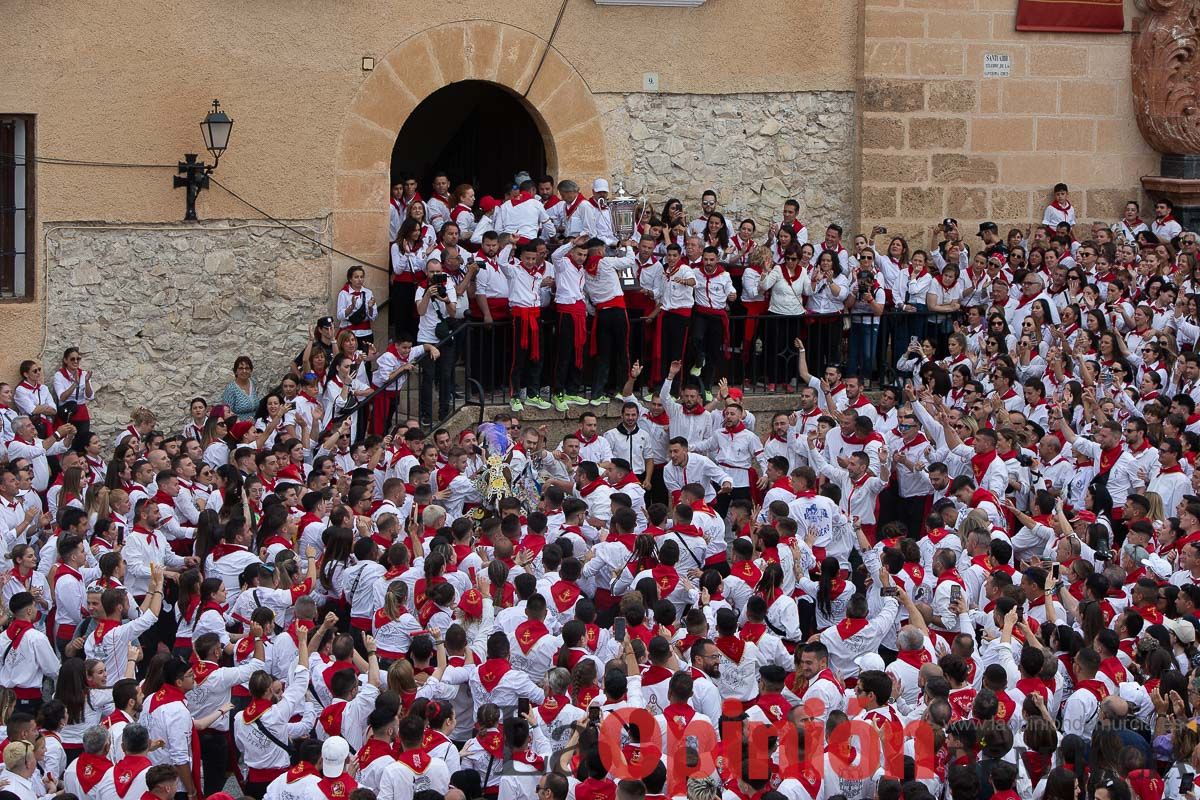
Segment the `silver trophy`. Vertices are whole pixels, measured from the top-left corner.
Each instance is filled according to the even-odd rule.
[[[644,206],[644,199],[640,199],[627,195],[624,189],[623,182],[619,182],[616,196],[608,199],[608,209],[613,231],[619,241],[632,238],[637,231],[638,213],[639,206]],[[622,288],[627,291],[639,288],[639,279],[636,268],[628,268],[621,273],[620,278]]]

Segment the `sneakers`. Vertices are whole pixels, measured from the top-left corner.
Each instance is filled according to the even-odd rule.
[[[653,391],[647,390],[643,395],[642,399],[646,404],[652,403],[656,395]]]
[[[590,405],[595,406],[603,406],[608,405],[611,401],[609,397],[604,395],[594,398],[590,401]]]
[[[533,408],[541,410],[548,410],[552,408],[551,404],[544,400],[539,396],[534,396],[525,400],[525,404]]]
[[[511,399],[510,406],[511,410],[515,413],[521,413],[524,409],[524,405],[519,397],[514,397]]]
[[[582,396],[572,395],[563,395],[564,400],[571,405],[588,405],[588,400]]]
[[[766,386],[766,393],[775,393],[776,389],[776,383],[768,383]]]
[[[566,396],[561,393],[553,396],[553,406],[556,411],[561,412],[568,412],[568,400]]]
[[[700,376],[701,372],[701,367],[698,365],[693,367],[689,370],[689,374],[695,377]]]
[[[707,389],[704,393],[704,399],[705,403],[710,403],[713,399],[713,393]]]

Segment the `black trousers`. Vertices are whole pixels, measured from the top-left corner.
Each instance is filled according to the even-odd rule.
[[[557,312],[554,342],[555,346],[555,390],[560,393],[578,396],[583,391],[584,379],[582,367],[576,366],[577,356],[577,346],[575,340],[575,317],[569,313]],[[584,329],[583,342],[578,346],[585,350],[580,354],[579,363],[584,364],[587,358],[586,316],[583,321]]]
[[[389,290],[389,313],[390,327],[393,339],[398,339],[401,333],[411,337],[415,337],[419,320],[416,310],[415,298],[416,288],[416,283],[407,283],[391,282]]]
[[[453,376],[455,365],[455,348],[452,339],[440,348],[441,353],[439,359],[424,358],[420,360],[421,383],[419,393],[419,414],[422,421],[434,422],[434,418],[432,414],[434,386],[436,382],[438,393],[438,412],[437,421],[443,421],[449,416],[453,391]]]
[[[691,317],[665,311],[661,315],[661,356],[659,381],[665,377],[673,360],[684,362],[691,324]],[[660,387],[654,386],[655,391]]]
[[[206,730],[200,731],[202,779],[202,795],[206,796],[222,791],[226,782],[229,760],[229,734],[225,731],[215,731]]]
[[[702,313],[696,313],[692,316],[690,341],[692,350],[690,362],[693,366],[702,363],[700,377],[703,388],[710,389],[718,375],[718,368],[723,375],[726,360],[724,351],[725,339],[725,323],[721,317]]]
[[[630,364],[636,361],[646,366],[649,362],[647,347],[649,338],[647,333],[644,314],[640,309],[628,308],[629,331],[628,354]],[[644,372],[638,379],[635,386],[645,385],[649,376]]]
[[[610,385],[614,379],[618,381],[617,388],[623,386],[628,370],[628,331],[629,323],[626,309],[619,307],[596,310],[595,327],[593,340],[597,348],[592,379],[593,396],[610,394]]]
[[[795,339],[800,338],[803,332],[803,317],[771,314],[765,321],[764,329],[764,348],[767,358],[769,383],[787,383],[797,378],[797,354],[794,347]],[[818,372],[812,373],[822,377]]]
[[[668,504],[669,498],[669,494],[665,485],[663,474],[665,464],[656,464],[651,480],[651,487],[649,491],[646,495],[646,501],[647,505],[657,503]]]
[[[732,501],[739,499],[752,500],[751,487],[735,487],[728,493],[718,493],[714,501],[713,508],[722,519],[726,519]]]
[[[540,324],[538,334],[541,338],[539,345],[539,356],[536,360],[531,357],[532,338],[528,347],[521,346],[521,323],[514,319],[514,345],[513,349],[510,376],[510,388],[514,396],[518,395],[521,390],[526,389],[529,396],[536,396],[541,389],[542,361],[545,355],[546,337],[541,335]]]

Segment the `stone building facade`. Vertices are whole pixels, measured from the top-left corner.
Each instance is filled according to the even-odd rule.
[[[848,235],[880,222],[926,246],[931,224],[950,213],[972,231],[981,219],[1029,223],[1058,179],[1071,183],[1083,218],[1111,217],[1155,161],[1137,134],[1129,98],[1128,37],[1015,33],[1015,0],[702,0],[687,7],[616,6],[591,0],[461,1],[242,8],[212,19],[181,0],[170,0],[148,17],[137,4],[114,2],[99,19],[85,3],[14,5],[0,34],[0,47],[17,77],[0,85],[0,115],[25,115],[35,123],[38,158],[145,165],[129,169],[45,161],[34,166],[33,288],[26,297],[0,299],[0,380],[13,381],[20,359],[42,356],[52,370],[64,345],[79,344],[103,389],[97,407],[103,427],[121,421],[132,401],[152,398],[163,419],[179,419],[188,396],[219,394],[234,356],[246,352],[272,378],[298,350],[313,318],[331,309],[349,263],[368,262],[371,286],[386,289],[386,204],[393,152],[405,121],[437,90],[464,81],[483,82],[518,99],[541,133],[549,173],[588,185],[595,176],[621,181],[657,206],[676,195],[695,213],[702,189],[714,188],[729,215],[770,222],[788,196],[800,199],[802,218],[818,233],[829,220],[843,223]],[[215,95],[236,121],[230,147],[199,203],[200,223],[180,223],[184,200],[169,180],[182,153],[203,151],[197,124]],[[345,254],[328,252],[267,219],[221,186]],[[984,78],[983,56],[1008,53],[1010,77]]]

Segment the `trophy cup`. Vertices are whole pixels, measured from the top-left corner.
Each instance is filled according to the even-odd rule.
[[[608,209],[613,231],[619,241],[631,238],[637,230],[636,210],[643,201],[626,194],[624,190],[623,182],[618,182],[617,195],[608,199]],[[639,288],[639,280],[636,268],[628,268],[619,275],[622,288],[627,291]]]

